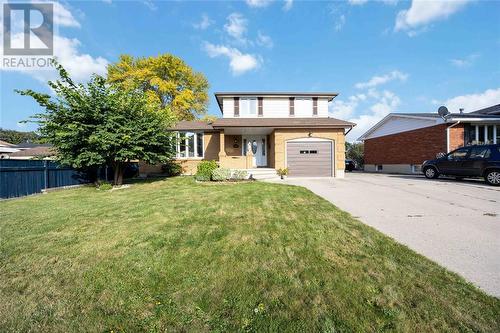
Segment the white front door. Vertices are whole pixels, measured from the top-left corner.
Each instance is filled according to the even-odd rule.
[[[242,155],[246,155],[247,149],[251,149],[253,156],[253,167],[266,166],[267,164],[267,143],[266,136],[252,135],[243,136]]]

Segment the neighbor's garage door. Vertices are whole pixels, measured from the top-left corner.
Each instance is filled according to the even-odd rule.
[[[287,142],[287,166],[289,170],[289,176],[293,177],[295,176],[328,177],[332,176],[332,142],[312,141],[305,141],[303,142]]]

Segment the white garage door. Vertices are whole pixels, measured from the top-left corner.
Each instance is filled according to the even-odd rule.
[[[287,165],[290,177],[330,177],[334,174],[332,173],[333,165],[332,142],[322,141],[303,141],[299,142],[287,142]]]

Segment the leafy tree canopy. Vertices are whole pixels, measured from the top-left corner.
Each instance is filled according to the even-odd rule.
[[[146,93],[148,104],[160,105],[160,109],[166,113],[172,114],[179,120],[191,120],[206,113],[208,101],[208,81],[202,73],[196,72],[181,59],[171,54],[164,54],[157,57],[141,57],[135,58],[129,55],[122,55],[117,63],[108,66],[108,78],[109,82],[127,90],[139,88]]]
[[[109,85],[103,77],[96,75],[85,85],[74,83],[62,66],[55,64],[60,76],[59,80],[49,83],[57,98],[30,90],[16,91],[22,95],[32,96],[46,111],[32,117],[32,121],[39,124],[39,131],[44,140],[54,145],[58,159],[61,163],[81,169],[96,167],[106,164],[113,166],[115,173],[114,184],[122,184],[124,165],[133,160],[140,160],[150,163],[164,162],[171,156],[170,141],[171,135],[167,130],[174,121],[165,114],[154,111],[154,103],[146,103],[147,98],[142,91],[135,89],[117,89]]]
[[[364,165],[364,144],[359,142],[352,143],[346,142],[346,158],[351,159],[357,163],[355,164],[359,167],[363,167]]]
[[[5,141],[12,144],[18,144],[26,142],[38,143],[39,141],[39,136],[34,132],[23,132],[14,130],[4,129],[0,128],[0,140]]]

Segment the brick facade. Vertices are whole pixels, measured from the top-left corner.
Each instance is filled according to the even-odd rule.
[[[450,151],[452,151],[456,149],[464,146],[464,125],[465,124],[461,123],[449,129],[449,145]]]
[[[441,124],[433,126],[384,136],[365,140],[364,144],[365,164],[420,164],[425,160],[434,159],[437,153],[447,151],[447,146],[446,129],[449,124]],[[462,128],[458,127],[450,129],[450,148],[454,149],[453,147],[460,144],[463,145],[463,125]]]

